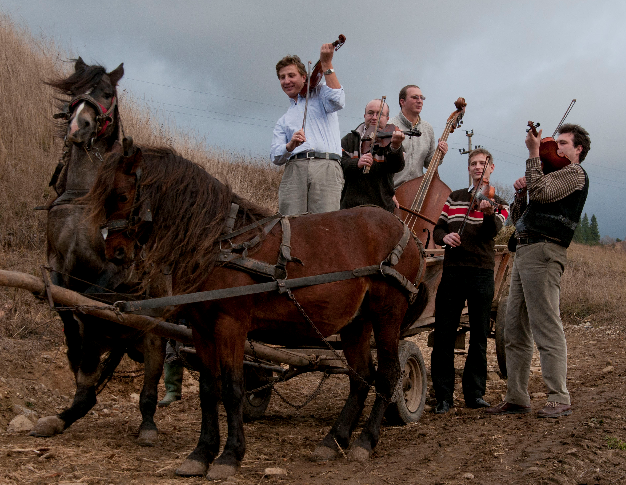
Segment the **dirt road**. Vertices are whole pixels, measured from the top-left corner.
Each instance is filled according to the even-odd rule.
[[[537,419],[534,414],[523,416],[485,417],[482,412],[465,408],[461,399],[451,413],[439,417],[427,409],[418,423],[402,427],[385,426],[373,459],[364,465],[342,460],[313,464],[307,456],[333,423],[347,393],[347,377],[335,376],[326,381],[320,397],[298,412],[274,395],[264,419],[246,425],[247,454],[240,472],[226,482],[244,484],[288,483],[309,484],[346,483],[371,484],[525,484],[530,483],[609,484],[626,483],[626,410],[625,405],[626,361],[621,322],[596,325],[592,317],[582,322],[566,322],[569,357],[568,383],[574,407],[573,415],[558,419]],[[69,402],[73,389],[60,338],[48,341],[0,340],[0,359],[4,367],[0,384],[0,484],[86,483],[91,484],[162,484],[202,483],[207,480],[175,478],[174,470],[196,444],[200,420],[197,383],[191,375],[186,376],[183,400],[157,412],[160,440],[155,448],[141,448],[135,444],[135,434],[140,422],[136,401],[141,382],[140,368],[127,361],[103,393],[93,411],[60,436],[46,439],[6,433],[7,425],[16,414],[52,415]],[[280,392],[287,399],[299,404],[315,389],[321,376],[313,373],[281,385]],[[498,377],[494,347],[490,340],[487,401],[500,402],[507,384]],[[530,384],[534,413],[546,403],[537,355]],[[423,336],[416,338],[428,365],[430,353]],[[266,468],[282,468],[287,475],[264,475]],[[460,352],[455,360],[460,375],[465,356]]]

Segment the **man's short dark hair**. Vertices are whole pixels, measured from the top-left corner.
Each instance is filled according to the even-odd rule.
[[[481,147],[473,150],[469,153],[468,160],[468,167],[470,163],[472,158],[477,155],[482,154],[483,154],[487,157],[487,161],[493,163],[494,160],[492,154],[486,149]]]
[[[399,104],[401,109],[402,107],[402,106],[400,102],[402,100],[406,100],[407,95],[407,91],[409,88],[413,88],[422,89],[418,87],[420,86],[414,85],[406,85],[400,90],[399,95]]]
[[[585,158],[590,149],[590,137],[588,132],[583,128],[579,125],[575,124],[563,124],[558,130],[558,134],[570,133],[573,134],[573,141],[574,147],[582,146],[582,150],[579,156],[579,162],[582,162]]]
[[[300,74],[307,76],[307,72],[305,66],[297,55],[288,55],[281,59],[276,65],[276,72],[279,77],[279,71],[285,67],[292,65],[296,66]]]

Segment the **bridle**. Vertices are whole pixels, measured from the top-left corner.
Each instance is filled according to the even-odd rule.
[[[67,110],[61,112],[53,115],[53,118],[58,119],[62,119],[69,121],[74,111],[81,101],[87,102],[97,111],[96,121],[95,134],[89,142],[89,146],[93,146],[94,141],[105,134],[109,124],[113,122],[113,117],[114,111],[117,105],[117,97],[113,96],[111,104],[108,110],[101,104],[91,96],[88,94],[80,94],[71,99],[67,106]]]

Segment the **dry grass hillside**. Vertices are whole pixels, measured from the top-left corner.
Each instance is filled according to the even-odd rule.
[[[15,25],[10,18],[0,13],[0,93],[4,101],[0,116],[0,192],[0,268],[39,274],[39,266],[45,262],[45,212],[32,210],[55,195],[48,184],[62,151],[62,141],[57,135],[57,125],[52,116],[57,111],[54,92],[45,84],[46,80],[66,74],[73,68],[72,55],[63,52],[51,42],[34,38],[30,33]],[[199,135],[190,135],[159,122],[159,114],[153,112],[120,89],[120,113],[126,135],[132,136],[138,145],[169,145],[187,158],[197,163],[222,181],[228,183],[238,194],[273,210],[277,210],[277,192],[282,172],[267,163],[240,155],[210,148],[210,141]],[[28,337],[36,328],[35,334],[40,334],[54,316],[41,305],[32,305],[31,296],[12,290],[0,288],[0,335],[10,337]],[[110,71],[117,66],[104,66]]]

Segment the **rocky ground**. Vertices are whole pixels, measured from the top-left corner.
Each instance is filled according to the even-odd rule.
[[[382,484],[525,484],[529,483],[610,484],[626,482],[626,409],[623,389],[626,383],[626,359],[623,341],[623,320],[599,323],[590,316],[584,320],[566,321],[569,356],[568,381],[574,407],[572,416],[549,420],[536,418],[534,414],[546,401],[537,355],[533,367],[530,389],[533,396],[533,415],[485,417],[483,412],[464,408],[461,398],[452,412],[440,417],[427,408],[419,423],[401,427],[385,426],[373,458],[364,465],[343,460],[323,463],[311,463],[308,455],[332,425],[347,393],[347,377],[335,375],[325,382],[321,395],[298,412],[274,395],[264,419],[246,425],[247,453],[240,472],[226,482],[245,484],[282,483],[316,484],[337,483]],[[141,448],[134,442],[140,421],[137,402],[142,378],[140,366],[125,360],[113,380],[99,396],[99,404],[86,416],[61,435],[46,439],[29,437],[25,431],[11,432],[9,424],[17,415],[34,422],[37,417],[53,414],[69,404],[73,391],[72,376],[66,364],[59,321],[52,319],[50,336],[39,340],[6,338],[0,341],[0,484],[163,484],[204,483],[205,478],[182,479],[174,476],[175,468],[193,448],[197,440],[200,417],[197,383],[192,375],[186,374],[183,400],[156,412],[161,439],[155,448]],[[296,403],[303,402],[316,388],[321,375],[309,374],[280,385],[281,396]],[[498,403],[506,391],[506,382],[498,376],[494,345],[490,340],[487,401]],[[415,337],[428,365],[430,353],[425,334]],[[456,363],[460,375],[465,355],[459,351]]]

